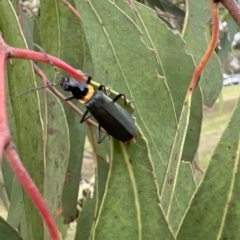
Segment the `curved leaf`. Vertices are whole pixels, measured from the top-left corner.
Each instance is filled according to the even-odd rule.
[[[172,104],[172,100],[165,82],[163,78],[158,76],[157,69],[160,68],[155,59],[155,55],[149,48],[143,40],[144,35],[130,18],[115,5],[109,1],[105,1],[101,2],[97,1],[79,1],[75,4],[83,19],[83,25],[87,40],[91,53],[95,71],[94,80],[106,85],[110,85],[115,91],[121,92],[126,94],[127,98],[134,99],[135,110],[134,115],[137,119],[137,123],[141,128],[149,143],[150,152],[153,159],[155,169],[157,173],[157,177],[159,184],[162,182],[165,167],[175,131],[175,118]]]
[[[61,199],[61,195],[67,167],[69,154],[69,134],[63,108],[58,98],[50,92],[47,92],[46,99],[46,119],[47,119],[45,127],[46,141],[45,145],[46,157],[46,166],[44,182],[44,197],[52,214],[56,215]]]
[[[10,205],[8,213],[7,222],[14,228],[18,228],[21,223],[22,223],[22,219],[24,214],[23,195],[21,186],[19,182],[15,177],[14,179],[12,189]]]
[[[9,202],[11,199],[12,190],[14,178],[14,174],[6,159],[4,158],[3,157],[1,165],[1,169],[3,177],[5,189],[5,190],[7,194]]]
[[[95,183],[95,188],[93,198],[88,197],[84,202],[84,204],[81,212],[77,222],[77,229],[75,237],[75,240],[82,239],[84,240],[91,239],[92,235],[99,209],[105,190],[107,177],[108,175],[109,165],[106,161],[106,160],[99,156],[97,156],[97,173]]]
[[[71,126],[69,134],[72,138],[70,140],[70,150],[72,150],[71,154],[68,161],[68,165],[62,195],[62,206],[63,210],[64,222],[67,223],[71,222],[75,217],[76,213],[76,209],[78,194],[79,185],[81,178],[81,172],[84,149],[86,130],[86,124],[80,124],[75,112],[71,111],[70,111],[68,116],[67,114],[68,122]],[[73,146],[78,146],[78,149],[73,148]],[[77,142],[72,142],[77,139]]]
[[[183,11],[174,4],[173,4],[167,0],[145,0],[146,3],[147,1],[147,5],[150,5],[154,10],[154,7],[157,7],[163,11],[168,12],[176,16],[183,17],[185,16],[184,11]]]
[[[192,57],[186,54],[184,47],[185,43],[178,34],[174,34],[167,26],[166,24],[159,19],[154,12],[141,5],[136,3],[136,7],[138,11],[136,22],[143,32],[146,32],[146,36],[148,36],[148,40],[144,38],[150,48],[154,49],[160,65],[161,65],[164,76],[172,97],[176,115],[178,122],[180,117],[182,107],[184,103],[186,93],[190,80],[195,68]],[[192,98],[192,107],[189,119],[189,124],[185,142],[182,159],[186,161],[192,161],[195,155],[198,146],[200,135],[202,116],[202,97],[199,88],[197,88]],[[167,143],[171,145],[171,137],[168,142],[165,143],[168,147]],[[173,121],[170,117],[168,121]],[[167,125],[164,121],[163,126]],[[160,104],[160,109],[163,109]],[[175,53],[170,55],[173,51]],[[179,65],[180,61],[182,65]],[[169,137],[170,137],[170,133],[168,133]]]
[[[0,239],[3,240],[10,240],[8,239],[15,240],[22,240],[22,239],[16,231],[5,221],[4,220],[1,216],[0,218]]]
[[[30,62],[22,60],[22,61],[13,59],[12,64],[8,64],[8,84],[11,101],[15,123],[17,136],[17,145],[21,160],[22,160],[27,170],[41,192],[43,188],[43,175],[44,171],[43,154],[43,144],[42,125],[39,110],[39,101],[36,93],[23,96],[17,99],[13,98],[20,93],[25,91],[35,85],[35,80]],[[5,40],[9,45],[17,47],[26,48],[26,44],[16,18],[16,15],[9,0],[0,2],[0,28],[3,34]],[[43,223],[37,211],[28,197],[24,194],[23,198],[24,200],[24,205],[26,213],[29,236],[32,239],[42,239],[43,227]]]
[[[188,127],[185,141],[181,159],[185,161],[193,162],[191,161],[193,161],[199,145],[201,131],[203,115],[202,110],[202,95],[201,91],[199,87],[197,87],[194,92],[193,94],[191,106],[191,110],[190,114]]]
[[[239,163],[240,137],[240,131],[239,127],[240,117],[240,100],[238,99],[234,112],[230,121],[220,140],[220,141],[214,152],[207,169],[203,180],[201,184],[194,195],[189,208],[177,236],[177,240],[194,239],[238,239],[240,232],[239,226],[240,218],[239,190],[240,186]]]
[[[51,54],[60,58],[65,61],[72,66],[78,69],[82,69],[84,60],[84,55],[83,40],[81,23],[79,19],[60,1],[42,1],[41,4],[41,15],[39,20],[40,42],[41,46],[45,52]],[[54,72],[51,68],[47,68],[47,74],[48,78],[53,80]],[[67,1],[74,6],[73,0]]]
[[[176,186],[172,202],[170,207],[169,218],[169,223],[170,227],[175,235],[179,227],[187,209],[192,196],[196,188],[196,184],[193,178],[193,173],[191,165],[189,162],[183,162],[183,160],[180,164],[179,170],[179,174],[177,180]]]
[[[191,99],[188,99],[185,104],[182,110],[181,116],[179,121],[178,126],[173,144],[167,168],[166,170],[164,182],[162,187],[161,198],[161,204],[163,208],[164,212],[168,220],[170,209],[170,207],[172,203],[177,182],[181,160],[182,153],[188,125],[191,108]]]
[[[156,181],[153,172],[152,162],[149,156],[148,147],[144,138],[143,139],[139,133],[138,140],[135,144],[127,146],[117,141],[113,140],[114,146],[113,159],[110,166],[107,182],[106,192],[105,192],[94,232],[93,239],[173,239],[162,211],[159,205],[159,199]]]
[[[76,17],[61,1],[43,1],[41,4],[41,12],[39,28],[40,30],[40,43],[43,49],[48,53],[57,56],[72,66],[78,69],[82,69],[84,64],[86,69],[88,69],[86,62],[84,59],[85,49],[83,45],[84,41],[84,37],[82,34],[82,29],[80,21]],[[80,181],[83,151],[86,132],[86,126],[79,123],[80,117],[68,106],[64,104],[64,108],[67,120],[69,131],[70,149],[68,165],[65,182],[62,195],[62,205],[65,222],[70,222],[75,217],[79,183]],[[43,67],[45,73],[52,82],[54,73],[52,68]],[[74,2],[70,0],[68,2],[74,6]],[[58,118],[63,118],[63,115],[58,115]]]
[[[238,27],[237,23],[234,20],[230,14],[229,15],[229,12],[224,20],[225,22],[226,20],[227,26],[225,30],[224,28],[222,32],[220,32],[220,44],[221,48],[217,53],[219,58],[222,64],[228,53],[229,52],[231,51],[231,44],[233,41],[235,33],[236,34]]]

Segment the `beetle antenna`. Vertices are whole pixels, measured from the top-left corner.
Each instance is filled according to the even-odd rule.
[[[21,96],[35,91],[46,88],[58,85],[62,82],[57,82],[55,83],[48,84],[44,86],[40,86],[35,88],[33,88],[20,94],[15,96],[13,99],[17,98]]]

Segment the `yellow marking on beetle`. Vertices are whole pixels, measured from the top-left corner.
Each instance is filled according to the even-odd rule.
[[[83,104],[89,101],[92,97],[94,93],[94,89],[93,86],[89,85],[88,86],[88,91],[87,95],[82,99],[78,101],[81,102]]]

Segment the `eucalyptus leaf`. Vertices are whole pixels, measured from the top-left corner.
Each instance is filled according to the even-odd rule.
[[[15,121],[17,140],[16,144],[19,152],[20,157],[30,175],[41,192],[43,188],[43,174],[44,170],[43,155],[43,140],[42,126],[39,108],[39,100],[36,93],[23,96],[17,99],[14,99],[15,96],[31,88],[35,83],[35,77],[33,76],[33,72],[31,64],[29,61],[21,61],[13,59],[11,64],[8,64],[7,72],[8,80],[8,86],[11,105],[12,105],[14,121]],[[27,48],[25,40],[19,27],[18,20],[10,1],[0,1],[0,29],[2,32],[6,43],[12,46],[24,48]],[[36,209],[29,197],[24,194],[23,196],[29,234],[30,238],[37,240],[43,238],[43,222]]]
[[[237,227],[240,221],[239,216],[240,207],[238,199],[239,199],[239,158],[239,150],[240,134],[239,130],[240,112],[240,102],[239,98],[230,121],[221,138],[213,154],[202,182],[195,193],[185,217],[177,235],[177,239],[218,239],[237,239],[239,235],[239,228]]]
[[[4,220],[1,216],[0,218],[0,239],[3,240],[10,240],[8,239],[15,240],[22,240],[22,239],[16,231],[5,221]]]

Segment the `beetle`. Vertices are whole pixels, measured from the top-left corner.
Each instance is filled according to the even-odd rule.
[[[60,77],[60,83],[61,87],[66,91],[70,91],[71,95],[64,100],[68,101],[74,99],[78,100],[85,105],[86,109],[80,121],[81,124],[88,119],[91,115],[95,118],[98,123],[98,143],[101,143],[107,134],[118,140],[123,142],[127,144],[133,143],[137,134],[137,128],[133,118],[123,107],[119,105],[116,101],[123,96],[125,105],[127,104],[126,96],[121,93],[117,95],[114,99],[112,99],[106,95],[106,89],[104,85],[100,85],[96,91],[93,87],[94,86],[90,85],[91,77],[88,77],[87,83],[83,82],[78,82],[74,79],[70,77]],[[101,137],[101,127],[106,131],[105,135]]]

